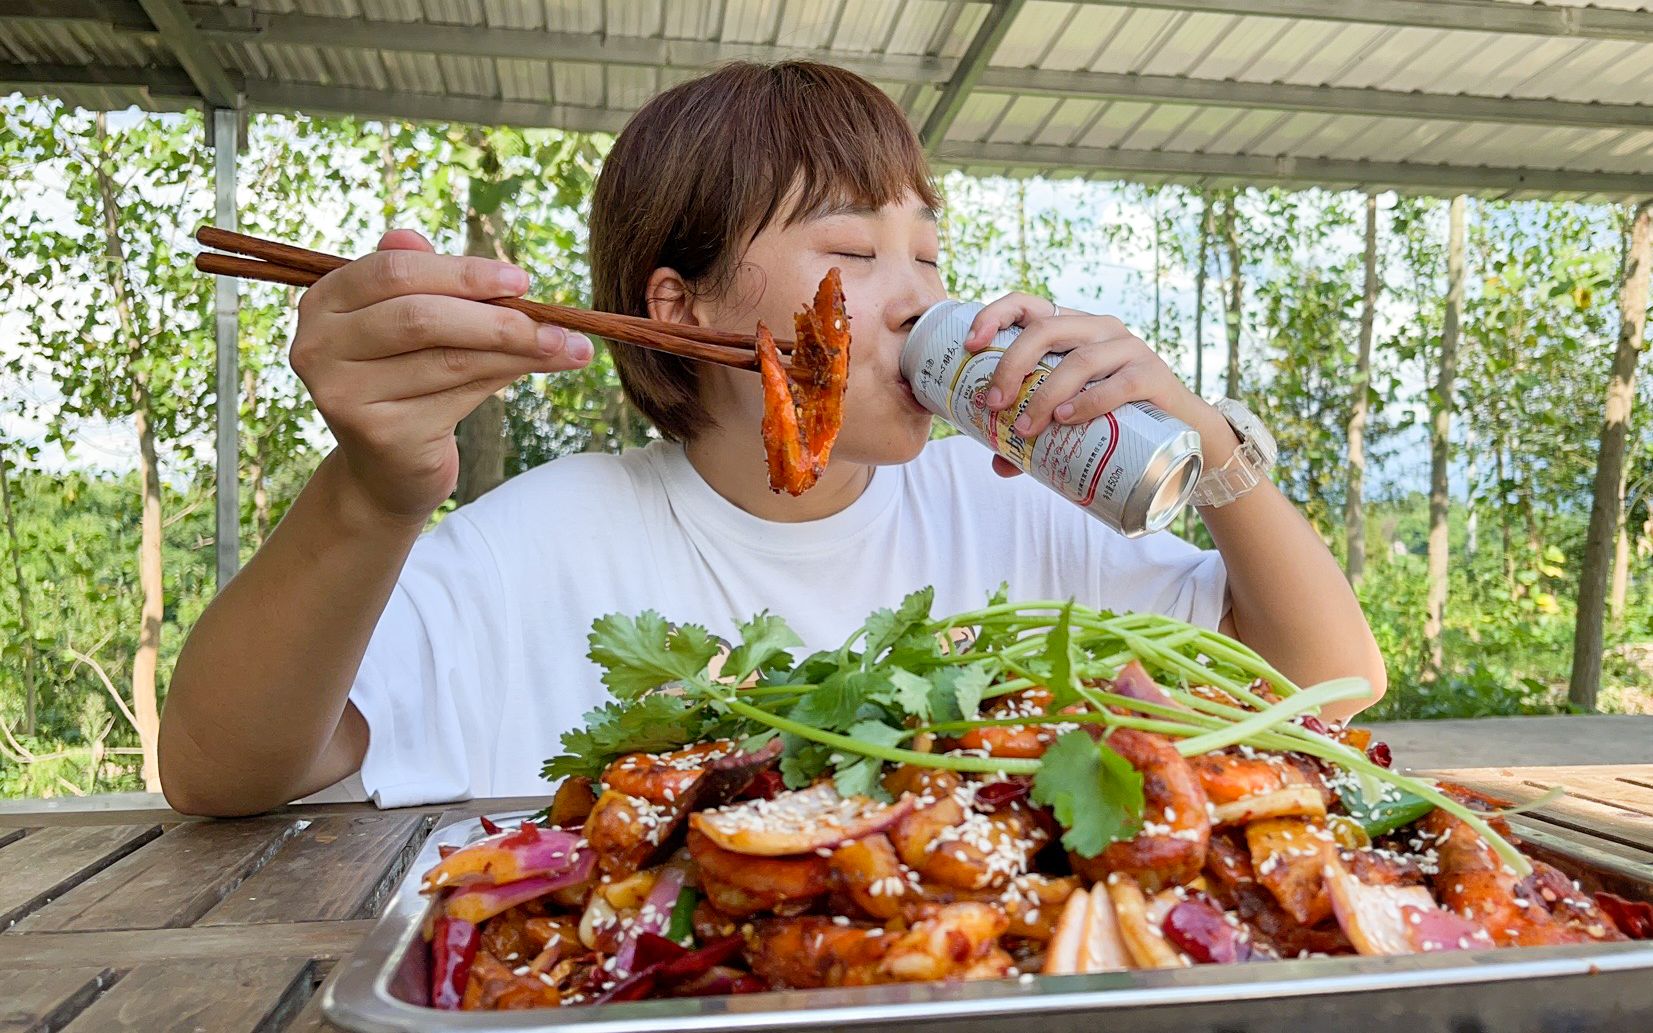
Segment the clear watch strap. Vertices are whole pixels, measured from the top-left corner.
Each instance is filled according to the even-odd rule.
[[[1261,458],[1256,443],[1245,438],[1221,467],[1204,471],[1197,483],[1191,500],[1196,507],[1219,508],[1235,501],[1251,491],[1260,483]]]

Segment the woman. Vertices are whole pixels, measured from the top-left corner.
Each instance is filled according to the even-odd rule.
[[[820,483],[798,499],[770,493],[758,430],[762,403],[756,375],[617,345],[614,355],[628,396],[664,439],[621,456],[574,455],[521,475],[419,535],[457,480],[454,425],[483,398],[523,375],[579,368],[591,359],[592,342],[479,301],[525,292],[527,274],[502,262],[437,255],[415,232],[387,232],[375,254],[325,277],[303,297],[291,361],[338,440],[275,533],[197,622],[176,667],[161,731],[161,774],[169,800],[182,811],[222,815],[260,812],[359,773],[381,806],[543,791],[539,762],[604,694],[584,641],[594,617],[652,609],[732,638],[735,622],[764,609],[783,615],[811,649],[837,644],[871,610],[931,583],[938,613],[968,608],[1004,580],[1014,598],[1074,598],[1109,609],[1165,612],[1237,634],[1300,683],[1361,674],[1382,694],[1384,668],[1359,607],[1322,541],[1267,481],[1229,504],[1200,510],[1218,549],[1203,553],[1166,534],[1128,541],[1053,494],[960,439],[927,444],[930,419],[898,376],[898,350],[920,313],[945,296],[937,266],[936,195],[918,142],[901,111],[871,83],[829,65],[732,65],[654,97],[628,124],[605,163],[592,205],[591,260],[597,308],[746,332],[759,320],[784,328],[829,267],[841,268],[854,335],[844,428]],[[1150,400],[1198,430],[1208,468],[1226,468],[1241,441],[1222,414],[1192,394],[1148,347],[1113,318],[1060,309],[1043,299],[1016,293],[986,306],[972,331],[973,348],[1012,323],[1027,328],[1003,360],[988,401],[1002,408],[1042,352],[1069,353],[1021,418],[1025,435],[1058,421],[1083,422],[1131,400]]]

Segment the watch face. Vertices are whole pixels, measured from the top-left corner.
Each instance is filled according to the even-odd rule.
[[[1260,419],[1242,404],[1231,399],[1224,399],[1219,407],[1222,414],[1240,433],[1246,440],[1252,442],[1266,464],[1271,466],[1277,454],[1277,445],[1272,435]]]

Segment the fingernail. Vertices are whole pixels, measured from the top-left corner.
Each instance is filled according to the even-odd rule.
[[[583,335],[572,334],[567,337],[566,352],[571,359],[580,362],[590,361],[594,353],[592,342]]]
[[[1032,427],[1030,418],[1024,414],[1017,419],[1013,425],[1013,429],[1019,434],[1026,435]]]
[[[538,347],[545,356],[555,356],[564,350],[568,335],[564,328],[548,325],[542,325],[537,328],[536,335]]]
[[[505,295],[516,295],[525,292],[529,285],[529,276],[523,269],[506,263],[500,263],[497,269],[496,277],[499,288]]]
[[[987,407],[991,409],[996,409],[1003,403],[1003,395],[1001,389],[994,387],[989,389],[984,400]]]
[[[1055,408],[1054,415],[1057,420],[1065,422],[1073,416],[1074,412],[1074,406],[1070,403],[1064,403]]]

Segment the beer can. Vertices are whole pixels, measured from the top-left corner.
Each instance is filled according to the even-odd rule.
[[[901,352],[900,369],[920,403],[950,425],[996,452],[1024,472],[1129,538],[1166,528],[1187,503],[1203,468],[1198,434],[1191,427],[1148,402],[1131,402],[1086,424],[1052,424],[1030,440],[1012,428],[1036,391],[1064,359],[1061,353],[1047,353],[1023,383],[1013,404],[997,413],[988,409],[983,398],[1003,354],[1021,331],[1016,326],[1000,331],[981,352],[968,353],[962,345],[982,304],[948,299],[931,307],[919,318]]]

